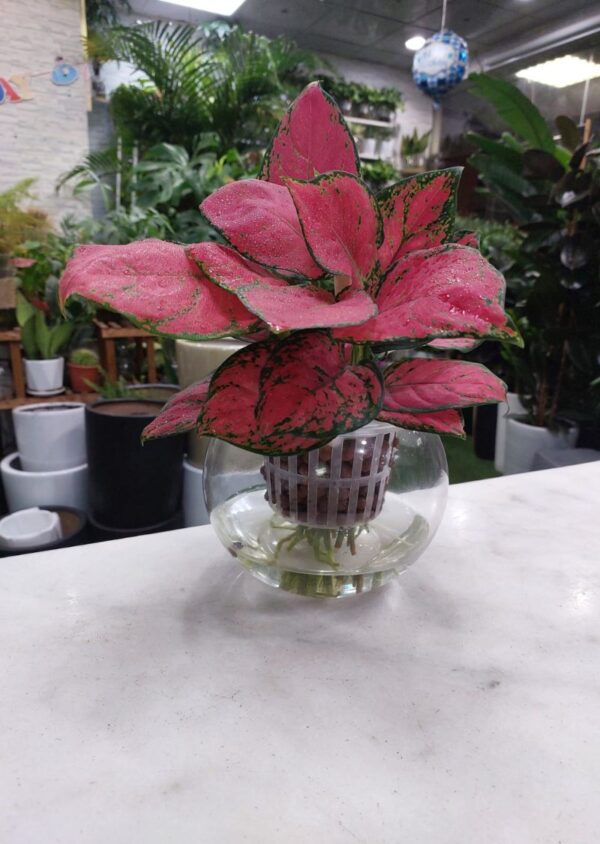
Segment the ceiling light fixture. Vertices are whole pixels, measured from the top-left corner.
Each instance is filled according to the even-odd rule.
[[[418,35],[410,38],[405,42],[405,46],[408,50],[412,51],[416,51],[422,48],[426,42],[425,36]]]
[[[200,11],[207,12],[225,17],[233,15],[243,4],[246,0],[161,0],[161,2],[167,2],[172,5],[177,5]]]
[[[525,68],[515,73],[518,78],[536,82],[557,88],[562,88],[584,82],[589,79],[600,77],[600,64],[571,55],[565,56]]]

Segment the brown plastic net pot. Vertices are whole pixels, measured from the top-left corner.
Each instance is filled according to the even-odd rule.
[[[353,432],[339,436],[326,445],[295,456],[266,458],[262,470],[267,486],[266,498],[273,510],[294,522],[311,527],[340,528],[364,524],[378,516],[382,509],[391,471],[397,452],[396,432],[393,426],[383,422],[373,422]]]

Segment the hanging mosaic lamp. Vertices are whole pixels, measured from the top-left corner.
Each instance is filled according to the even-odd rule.
[[[435,108],[439,107],[441,97],[461,82],[465,76],[467,69],[469,54],[467,42],[453,31],[446,28],[446,16],[448,0],[443,0],[441,26],[440,31],[431,36],[415,54],[412,69],[413,80],[422,91],[433,99]]]

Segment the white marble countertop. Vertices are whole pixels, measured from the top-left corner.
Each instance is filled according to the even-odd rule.
[[[205,527],[0,561],[0,841],[4,844],[201,844],[251,842],[258,844],[598,844],[600,832],[600,463],[453,486],[442,528],[421,561],[381,592],[337,601],[319,601],[278,593],[244,574]]]

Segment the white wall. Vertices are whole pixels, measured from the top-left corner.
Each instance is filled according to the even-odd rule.
[[[80,77],[73,85],[61,87],[53,84],[49,74],[58,55],[71,64],[83,63],[80,9],[80,0],[1,0],[2,18],[0,41],[0,76],[8,77],[12,74],[46,74],[32,75],[30,83],[33,99],[18,103],[5,102],[0,108],[0,191],[27,177],[34,177],[36,182],[32,189],[37,198],[36,204],[51,214],[55,222],[67,213],[84,214],[89,208],[89,199],[74,199],[67,190],[57,197],[54,190],[57,178],[80,161],[88,149],[87,111],[89,88],[86,66],[79,67]]]

